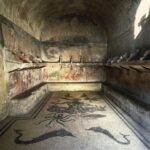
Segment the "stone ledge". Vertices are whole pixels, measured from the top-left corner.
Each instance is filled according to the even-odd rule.
[[[145,112],[147,111],[142,107],[138,106],[134,104],[133,105],[132,99],[131,99],[126,96],[121,94],[117,91],[116,91],[111,88],[107,86],[104,86],[104,92],[106,96],[108,104],[111,106],[118,115],[128,126],[137,136],[149,149],[150,147],[150,138],[149,140],[150,134],[150,120],[149,115],[150,117],[150,111]]]
[[[88,83],[82,82],[52,82],[50,83],[49,81],[48,85],[49,91],[101,91],[102,88],[101,87],[102,83],[100,82],[88,82],[90,83],[86,82]]]
[[[11,100],[15,100],[15,99],[19,100],[22,99],[27,98],[33,94],[31,93],[33,93],[37,90],[41,88],[42,86],[46,85],[46,82],[42,82],[30,88],[19,94],[18,94],[12,98],[11,99]]]
[[[16,117],[12,117],[10,116],[8,117],[4,120],[0,122],[0,136],[2,136],[14,123],[18,120],[34,119],[35,119],[40,112],[41,110],[45,105],[48,101],[50,96],[51,96],[51,93],[48,92],[41,100],[42,101],[39,101],[36,105],[28,114],[24,115],[19,115]]]
[[[39,89],[31,93],[31,95],[28,95],[30,96],[23,98],[23,96],[21,100],[19,99],[14,99],[14,100],[10,102],[11,108],[10,112],[11,116],[23,115],[29,113],[36,105],[40,100],[41,102],[41,100],[47,92],[48,90],[47,85],[43,86],[39,88],[37,88]]]

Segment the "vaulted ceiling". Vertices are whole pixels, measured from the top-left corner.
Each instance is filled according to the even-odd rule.
[[[17,25],[36,38],[43,41],[48,40],[54,37],[59,33],[60,35],[65,33],[62,31],[66,31],[70,28],[73,32],[79,33],[83,32],[85,33],[87,29],[95,28],[95,33],[102,25],[109,36],[116,27],[119,31],[120,26],[123,24],[128,28],[130,20],[133,18],[132,11],[133,6],[137,4],[139,0],[0,0],[0,14],[10,20]],[[66,32],[67,35],[70,32]],[[120,20],[120,24],[118,23]]]

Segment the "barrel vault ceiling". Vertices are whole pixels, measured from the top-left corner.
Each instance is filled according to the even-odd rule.
[[[66,32],[70,28],[74,32],[82,32],[93,27],[97,29],[101,26],[103,26],[106,32],[110,35],[114,28],[119,28],[118,22],[118,18],[124,18],[124,22],[120,20],[121,23],[128,25],[128,21],[126,21],[130,19],[130,9],[135,2],[140,0],[0,0],[0,14],[7,18],[27,32],[39,40],[44,41],[52,39],[59,34],[59,36],[63,35],[65,30]],[[86,28],[84,27],[90,25]]]

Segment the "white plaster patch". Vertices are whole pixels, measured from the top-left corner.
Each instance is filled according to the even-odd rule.
[[[150,9],[150,1],[148,0],[142,0],[137,10],[135,18],[134,27],[134,38],[136,39],[140,32],[141,32],[142,28],[142,27],[141,23],[145,20],[146,20],[149,15]]]

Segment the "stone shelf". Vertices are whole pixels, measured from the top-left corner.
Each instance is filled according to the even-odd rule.
[[[99,66],[103,67],[104,66],[103,63],[97,62],[87,62],[81,63],[75,62],[69,63],[71,62],[59,62],[61,63],[57,62],[51,62],[47,63],[37,63],[39,64],[35,63],[21,63],[12,65],[7,68],[13,68],[13,69],[8,71],[8,73],[11,73],[16,71],[20,71],[32,69],[40,69],[46,67],[47,64],[50,64],[55,66],[56,64],[56,66],[59,65],[69,65],[84,66],[88,66],[86,67],[91,66]]]
[[[11,100],[16,99],[20,100],[29,96],[33,94],[31,93],[37,90],[44,85],[48,83],[44,82],[41,82],[43,83],[40,83],[28,89],[23,92],[22,92],[11,98]]]
[[[111,64],[110,65],[108,64],[103,65],[106,67],[112,67],[120,69],[133,70],[134,70],[138,72],[150,72],[150,61],[149,60],[143,61],[138,61],[140,60],[136,61],[123,62]]]
[[[54,83],[65,84],[63,83],[72,84],[79,84],[79,83],[83,84],[86,83],[84,84],[89,83],[103,83],[103,81],[45,81],[45,83]]]
[[[34,69],[40,69],[46,67],[46,65],[44,64],[37,64],[31,63],[33,64],[25,64],[21,65],[21,64],[18,66],[16,66],[18,67],[12,70],[8,71],[8,73],[11,73],[16,71],[20,71]]]
[[[70,65],[83,66],[103,66],[103,63],[99,62],[81,62],[83,63],[79,62],[50,62],[46,64],[51,64],[55,66],[56,64],[56,66],[59,65]]]

